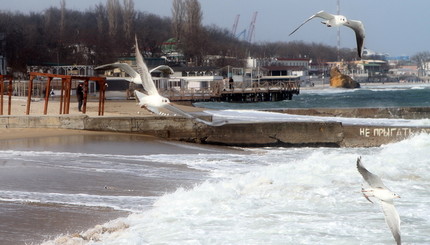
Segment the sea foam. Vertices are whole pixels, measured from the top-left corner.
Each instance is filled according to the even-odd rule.
[[[375,148],[272,148],[247,149],[247,154],[237,155],[231,159],[234,168],[227,170],[222,162],[217,170],[216,161],[207,162],[206,170],[225,173],[214,175],[202,183],[189,188],[179,188],[158,198],[149,209],[112,222],[117,222],[119,228],[97,234],[97,239],[90,244],[360,244],[392,244],[393,240],[378,205],[372,205],[360,195],[362,180],[356,169],[356,160],[359,155],[368,169],[381,177],[387,186],[402,196],[396,203],[402,222],[403,241],[409,244],[429,244],[430,238],[424,234],[430,229],[426,217],[430,217],[430,212],[428,208],[430,184],[430,154],[428,150],[430,143],[430,135],[422,134],[404,141]],[[210,154],[196,156],[197,165],[190,156],[176,155],[171,157],[194,166],[204,169],[203,158],[223,160]],[[102,226],[111,227],[111,222]]]

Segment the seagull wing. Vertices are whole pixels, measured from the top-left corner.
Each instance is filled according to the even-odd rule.
[[[131,66],[126,63],[111,63],[113,64],[108,64],[99,66],[95,68],[96,70],[113,69],[118,68],[125,72],[126,73],[132,78],[131,81],[137,84],[142,84],[142,81],[140,76]]]
[[[398,213],[392,201],[380,201],[381,205],[385,218],[385,220],[387,224],[390,229],[393,236],[397,244],[398,245],[402,244],[401,243],[400,226],[400,218]]]
[[[137,41],[137,37],[136,39],[136,46],[135,44],[136,52],[136,61],[138,73],[140,74],[142,82],[143,87],[148,94],[151,95],[157,95],[159,94],[154,82],[152,79],[151,75],[149,72],[148,68],[145,63],[143,59],[143,57],[139,50]]]
[[[366,169],[362,164],[361,162],[361,158],[360,156],[357,160],[357,168],[359,172],[363,177],[366,182],[373,188],[381,188],[388,189],[383,183],[382,181],[377,175],[373,174]]]
[[[168,114],[178,115],[188,118],[195,118],[192,115],[174,106],[170,104],[164,104],[162,107],[171,112],[173,112]]]
[[[309,21],[313,19],[314,18],[318,17],[327,20],[329,20],[335,17],[331,14],[324,11],[319,11],[319,12],[315,14],[310,17],[299,26],[293,31],[289,34],[289,36],[293,34],[295,32],[301,27]]]
[[[354,30],[356,36],[357,48],[358,55],[361,59],[363,47],[364,43],[365,35],[365,31],[363,23],[361,21],[353,20],[348,20],[344,25]]]

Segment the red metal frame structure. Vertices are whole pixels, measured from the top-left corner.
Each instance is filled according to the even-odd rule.
[[[33,80],[36,76],[47,77],[48,79],[46,84],[45,95],[44,113],[46,116],[47,112],[49,99],[49,94],[52,78],[61,78],[62,80],[61,92],[60,101],[60,114],[69,114],[70,104],[70,100],[73,80],[79,80],[84,81],[84,98],[82,112],[86,114],[86,105],[87,101],[88,85],[89,81],[94,81],[98,83],[99,87],[99,102],[98,115],[100,116],[104,115],[105,92],[106,88],[106,78],[102,77],[93,77],[79,76],[63,75],[44,73],[34,72],[30,72],[30,80],[28,86],[28,92],[26,114],[29,115],[30,113],[30,109],[31,99],[33,87]]]
[[[0,115],[3,115],[3,105],[4,87],[4,82],[5,80],[9,80],[8,89],[8,115],[12,114],[11,113],[11,104],[12,88],[12,84],[13,76],[9,75],[0,75],[0,94],[1,92],[0,99]]]

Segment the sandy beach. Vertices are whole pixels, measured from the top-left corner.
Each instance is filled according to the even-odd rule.
[[[107,99],[105,103],[104,116],[130,116],[134,115],[145,116],[152,116],[153,114],[147,110],[138,106],[135,100],[111,100]],[[17,116],[20,115],[26,115],[27,105],[27,97],[12,97],[11,104],[11,115]],[[44,110],[45,100],[40,98],[33,98],[30,104],[30,115],[44,115]],[[47,115],[60,115],[60,103],[59,98],[54,97],[48,101]],[[98,99],[92,98],[87,103],[86,115],[93,116],[98,116],[98,110],[99,104]],[[73,96],[70,105],[70,115],[82,114],[83,113],[78,111],[76,99]],[[187,106],[175,103],[174,105],[188,112],[195,112],[202,111],[202,109],[191,106]],[[8,115],[8,99],[5,95],[3,105],[3,115]]]
[[[18,198],[17,201],[0,199],[0,244],[35,244],[55,238],[60,235],[78,233],[113,219],[127,216],[130,212],[107,208],[69,205],[63,204],[46,204]],[[0,185],[4,191],[69,193],[84,189],[93,195],[108,196],[124,195],[153,196],[159,191],[163,192],[176,189],[177,183],[167,180],[147,180],[130,176],[125,179],[118,179],[118,175],[111,174],[77,173],[72,170],[52,168],[43,168],[32,166],[28,166],[13,157],[11,161],[0,161]],[[48,151],[96,153],[100,151],[104,153],[135,154],[165,153],[183,151],[182,147],[166,144],[154,137],[142,135],[137,136],[124,133],[110,133],[79,130],[19,128],[0,128],[0,151]],[[152,116],[153,114],[139,107],[134,100],[106,100],[104,116]],[[11,116],[26,115],[27,97],[12,97]],[[45,99],[34,98],[31,102],[30,115],[43,115]],[[60,115],[60,105],[58,97],[49,100],[47,115]],[[90,116],[98,116],[98,99],[88,100],[86,114]],[[77,103],[72,96],[72,101],[70,105],[70,115],[83,114],[77,110]],[[182,110],[198,112],[199,108],[178,105]],[[7,96],[4,96],[3,116],[8,114]],[[141,148],[137,149],[132,143],[137,141]],[[52,188],[51,183],[57,183],[60,188]],[[118,141],[119,148],[115,149]]]
[[[156,165],[135,159],[131,166],[138,167],[136,171],[126,172],[120,167],[117,172],[109,169],[116,168],[115,161],[109,164],[110,158],[125,158],[119,161],[128,161],[127,155],[133,158],[150,154],[175,154],[198,153],[210,147],[165,141],[150,136],[74,130],[54,129],[0,129],[0,192],[2,197],[0,201],[0,244],[36,244],[53,239],[61,235],[73,235],[87,230],[95,226],[120,217],[126,217],[130,212],[125,208],[114,208],[113,204],[80,205],[79,197],[92,199],[96,201],[106,199],[108,203],[119,198],[138,199],[143,210],[150,205],[154,197],[173,191],[179,186],[190,186],[204,179],[205,172],[190,169],[184,166],[167,166],[161,163]],[[134,173],[153,168],[155,172],[167,169],[168,173],[177,173],[172,177],[168,178],[149,175],[139,176]],[[209,151],[222,151],[227,148],[211,147]],[[94,161],[101,162],[93,167]]]

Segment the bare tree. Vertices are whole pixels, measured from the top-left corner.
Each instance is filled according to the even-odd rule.
[[[119,21],[121,10],[121,6],[119,2],[119,0],[107,0],[107,10],[109,29],[109,34],[111,37],[115,37],[118,32],[119,28],[119,25],[120,21]]]
[[[135,16],[134,4],[133,0],[123,0],[123,6],[124,4],[123,11],[123,23],[125,35],[125,37],[128,41],[132,36],[133,25]]]
[[[61,0],[60,3],[61,8],[61,12],[60,29],[60,39],[62,43],[64,40],[65,23],[66,13],[66,2],[65,0]]]
[[[200,4],[198,0],[186,0],[185,4],[186,8],[186,21],[185,30],[188,36],[189,35],[194,36],[198,35],[201,31],[201,27],[202,15],[201,8]]]
[[[95,6],[95,11],[97,23],[97,29],[100,34],[104,33],[105,29],[105,28],[106,10],[103,4],[101,3]]]
[[[172,13],[174,19],[166,17],[162,18],[156,15],[134,10],[133,0],[108,0],[96,5],[94,9],[83,13],[73,10],[66,9],[66,0],[60,0],[60,6],[51,8],[40,14],[36,13],[26,14],[0,11],[0,32],[5,34],[4,53],[8,60],[9,65],[12,69],[25,71],[27,65],[50,63],[59,63],[70,64],[74,63],[101,64],[115,62],[120,56],[128,56],[133,43],[118,38],[128,35],[133,37],[134,33],[138,36],[140,47],[146,56],[152,56],[157,57],[161,52],[161,44],[173,36],[180,37],[179,45],[188,61],[193,61],[194,65],[202,65],[204,55],[211,54],[222,56],[224,60],[212,61],[212,64],[220,66],[231,65],[240,65],[240,61],[248,55],[259,58],[270,57],[284,57],[293,58],[308,57],[321,63],[336,60],[337,55],[336,48],[316,43],[288,42],[249,44],[231,35],[228,30],[212,27],[202,27],[202,16],[199,0],[173,0]],[[428,52],[423,55],[418,55],[414,58],[423,69],[427,69],[426,62],[430,60]],[[341,57],[345,60],[355,59],[356,53],[349,49],[341,49]],[[123,41],[119,46],[119,40]]]
[[[198,0],[185,0],[186,13],[185,18],[185,22],[184,35],[182,39],[182,47],[185,56],[189,59],[193,60],[196,65],[201,65],[203,57],[204,44],[206,40],[204,31],[201,24],[202,18],[201,6]]]
[[[172,29],[174,36],[178,41],[181,40],[181,36],[184,30],[185,12],[185,4],[183,0],[173,0],[172,9]]]

